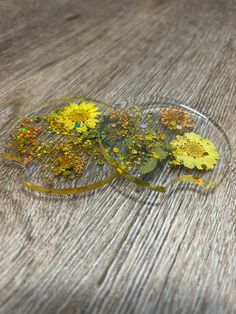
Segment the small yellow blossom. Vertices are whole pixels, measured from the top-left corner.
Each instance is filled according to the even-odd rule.
[[[118,147],[114,147],[113,150],[114,153],[119,153],[119,151],[120,151]]]
[[[150,141],[153,140],[154,136],[155,135],[149,134],[146,135],[146,140]]]
[[[159,159],[160,157],[161,156],[157,153],[153,153],[152,157],[155,159]]]

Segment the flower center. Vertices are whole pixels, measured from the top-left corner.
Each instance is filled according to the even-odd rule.
[[[74,111],[70,113],[69,118],[71,121],[76,122],[84,122],[89,119],[89,115],[87,111],[85,110],[81,110],[79,111]]]
[[[189,156],[197,158],[202,157],[204,156],[206,152],[205,151],[202,145],[196,142],[188,142],[185,146],[185,150],[188,154]]]

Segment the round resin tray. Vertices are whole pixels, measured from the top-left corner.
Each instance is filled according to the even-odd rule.
[[[139,97],[127,100],[113,106],[111,110],[103,116],[99,126],[99,135],[101,148],[106,159],[118,172],[131,181],[146,188],[157,191],[163,192],[173,184],[177,182],[190,182],[207,188],[211,188],[217,185],[226,175],[228,171],[231,157],[231,150],[229,142],[225,134],[219,126],[206,115],[178,101],[160,97]]]
[[[16,126],[6,144],[4,153],[5,159],[17,162],[25,167],[23,178],[24,185],[29,188],[38,191],[53,194],[72,194],[91,190],[99,187],[113,180],[118,174],[110,165],[103,156],[99,143],[97,133],[97,126],[102,116],[108,114],[111,106],[103,102],[96,100],[84,98],[67,98],[63,99],[54,99],[41,104],[42,108],[22,118]]]

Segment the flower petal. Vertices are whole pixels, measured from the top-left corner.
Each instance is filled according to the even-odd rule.
[[[186,157],[183,161],[184,166],[188,168],[193,169],[195,166],[195,161],[193,157]]]

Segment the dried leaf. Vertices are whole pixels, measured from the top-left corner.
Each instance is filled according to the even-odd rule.
[[[147,159],[141,166],[139,170],[140,173],[142,174],[146,174],[151,172],[156,168],[158,160],[153,158],[149,158],[151,159]]]

